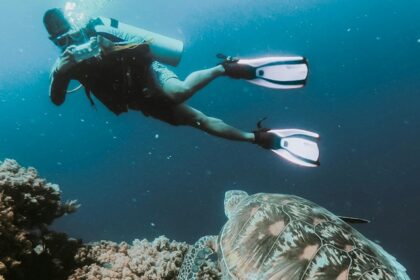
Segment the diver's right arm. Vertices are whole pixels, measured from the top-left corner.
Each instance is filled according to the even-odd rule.
[[[53,68],[51,76],[50,95],[51,100],[56,106],[60,105],[64,103],[67,91],[67,88],[69,84],[71,79],[69,73],[69,72],[76,64],[72,53],[70,48],[67,48],[60,57],[55,64]]]

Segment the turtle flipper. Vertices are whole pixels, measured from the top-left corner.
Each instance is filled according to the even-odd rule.
[[[343,216],[339,216],[339,218],[349,224],[359,224],[370,223],[370,220],[365,219],[361,218],[353,217]]]
[[[215,245],[217,241],[217,236],[205,236],[200,238],[188,252],[184,260],[182,265],[177,280],[197,280],[197,276],[199,271],[201,267],[204,263],[207,258],[214,253]]]

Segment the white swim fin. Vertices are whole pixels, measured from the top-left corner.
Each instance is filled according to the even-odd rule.
[[[238,79],[245,79],[249,82],[261,86],[274,89],[294,89],[303,87],[306,83],[308,72],[308,67],[306,59],[300,56],[275,56],[252,59],[242,59],[224,56],[219,54],[218,57],[224,59],[223,65],[227,76]]]
[[[319,139],[319,135],[316,133],[304,130],[298,129],[273,129],[266,132],[274,134],[278,137],[279,144],[271,150],[278,155],[291,162],[302,166],[311,167],[316,167],[320,165],[319,158],[319,151],[318,144],[311,139]]]

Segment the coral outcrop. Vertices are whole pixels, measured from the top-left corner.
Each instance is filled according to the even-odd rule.
[[[74,200],[62,204],[58,185],[48,183],[37,175],[37,171],[33,168],[23,168],[14,160],[7,159],[0,163],[0,275],[6,279],[42,279],[46,275],[57,278],[64,275],[67,271],[73,269],[73,257],[82,242],[74,239],[70,239],[64,234],[51,231],[47,227],[55,219],[65,214],[74,212],[78,206]]]
[[[112,280],[122,279],[133,280],[165,280],[176,279],[184,257],[191,246],[187,244],[169,240],[168,238],[163,236],[156,238],[152,243],[145,240],[134,240],[131,245],[124,242],[119,244],[107,241],[95,242],[80,249],[76,257],[77,261],[89,264],[75,270],[74,274],[69,277],[69,280],[85,279],[94,280],[99,280],[103,279]],[[210,262],[202,268],[199,278],[204,280],[219,279],[219,271],[213,262]]]
[[[105,279],[144,280],[162,280],[175,279],[190,245],[170,240],[163,236],[156,238],[152,243],[145,240],[135,240],[132,244],[103,241],[90,244],[82,244],[81,240],[70,238],[64,233],[60,233],[49,230],[48,226],[56,219],[66,214],[73,213],[78,207],[76,201],[62,202],[60,189],[58,185],[49,183],[38,176],[36,169],[32,168],[23,168],[14,160],[7,159],[0,163],[0,280],[33,280],[37,279],[48,280],[74,280],[78,279],[95,280]],[[220,278],[220,272],[216,264],[209,260],[203,267],[199,275],[199,279],[208,280]]]

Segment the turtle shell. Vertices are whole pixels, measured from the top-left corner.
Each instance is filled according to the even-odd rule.
[[[365,237],[338,217],[325,209],[307,200],[296,196],[276,194],[265,194],[261,193],[249,196],[239,203],[236,211],[222,229],[218,241],[218,253],[224,279],[257,280],[310,280],[327,280],[331,279],[342,280],[384,280],[409,279],[404,268],[378,245]]]

